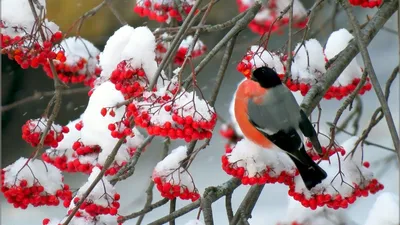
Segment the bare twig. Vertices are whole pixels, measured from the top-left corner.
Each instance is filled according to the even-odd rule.
[[[225,206],[228,219],[228,222],[231,222],[233,218],[234,214],[233,216],[232,203],[232,194],[227,194],[225,198]]]
[[[176,211],[176,198],[175,198],[171,200],[170,201],[170,208],[169,212],[170,214]],[[175,220],[173,219],[169,221],[169,225],[175,225]]]
[[[201,202],[201,208],[203,213],[204,221],[205,225],[214,225],[214,222],[212,208],[212,200],[211,200],[207,198],[202,198],[200,202]]]
[[[153,189],[155,184],[154,183],[151,179],[150,182],[150,183],[147,189],[146,190],[146,194],[147,196],[145,204],[143,210],[149,207],[150,207],[151,204],[153,200]],[[142,222],[146,214],[142,214],[138,219],[136,223],[136,225],[140,225]]]
[[[38,92],[36,91],[30,96],[25,98],[3,106],[1,108],[2,113],[12,109],[21,105],[23,105],[34,101],[43,99],[45,97],[50,97],[54,96],[55,92],[55,91]],[[88,87],[81,87],[83,88],[78,88],[63,90],[61,90],[61,94],[64,95],[70,95],[75,94],[84,93],[90,90]]]
[[[120,24],[124,26],[125,25],[127,25],[127,23],[118,12],[112,4],[112,0],[103,0],[105,1],[107,5],[110,10],[120,23]]]
[[[145,214],[153,210],[154,209],[162,206],[169,202],[169,199],[165,198],[161,200],[152,204],[145,208],[140,211],[133,213],[129,215],[125,216],[118,220],[121,222],[121,223],[127,220],[132,219]]]
[[[287,69],[285,74],[284,83],[290,76],[291,78],[291,68],[293,55],[292,53],[292,49],[293,27],[292,29],[293,23],[293,8],[294,0],[291,0],[289,7],[290,7],[289,12],[289,26],[288,43],[287,52],[288,58],[286,62],[286,67]]]
[[[366,70],[369,75],[372,85],[374,88],[377,96],[382,108],[382,111],[385,117],[392,139],[395,148],[397,152],[398,157],[400,160],[400,141],[392,115],[386,99],[383,92],[381,88],[376,74],[371,61],[366,45],[363,40],[361,32],[358,21],[354,15],[352,8],[347,1],[342,0],[341,3],[347,14],[350,22],[354,30],[355,39],[363,59]]]
[[[251,216],[252,209],[253,210],[258,199],[265,185],[253,185],[249,190],[239,207],[232,220],[229,224],[231,225],[235,225],[239,223],[243,216],[246,220]]]

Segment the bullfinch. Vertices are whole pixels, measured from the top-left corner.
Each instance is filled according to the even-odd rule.
[[[283,85],[277,73],[272,69],[268,67],[260,67],[253,71],[249,78],[244,81],[239,85],[235,95],[234,113],[238,124],[245,137],[261,147],[269,149],[275,145],[285,152],[289,156],[296,166],[303,181],[308,190],[314,187],[327,177],[326,172],[315,163],[307,153],[302,138],[302,134],[310,139],[315,150],[322,155],[322,149],[313,126],[304,112],[300,108],[295,98],[287,87]]]

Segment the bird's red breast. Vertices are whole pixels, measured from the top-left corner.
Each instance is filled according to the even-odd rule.
[[[263,96],[267,93],[267,89],[261,87],[257,82],[250,80],[244,80],[239,86],[236,92],[234,110],[235,116],[238,124],[245,137],[247,138],[256,144],[265,148],[269,148],[274,145],[260,132],[254,127],[248,119],[248,115],[247,114],[248,110],[247,105],[249,100],[250,100],[256,103],[261,103]]]

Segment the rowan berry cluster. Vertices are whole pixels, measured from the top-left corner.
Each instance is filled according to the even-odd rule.
[[[32,147],[36,147],[40,144],[41,137],[45,131],[47,124],[47,118],[40,118],[33,120],[28,120],[22,127],[22,139],[29,143]],[[69,128],[65,126],[61,126],[59,125],[53,124],[50,129],[46,135],[44,139],[44,145],[53,147],[57,147],[59,142],[63,140],[65,134],[69,132]]]

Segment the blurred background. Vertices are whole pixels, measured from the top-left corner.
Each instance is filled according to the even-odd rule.
[[[28,157],[33,149],[21,139],[21,127],[28,119],[40,117],[51,97],[46,97],[40,100],[27,103],[2,113],[2,136],[1,165],[5,167],[21,157]],[[3,106],[32,95],[36,91],[53,91],[52,80],[48,78],[42,70],[23,70],[14,62],[9,60],[6,56],[2,56],[2,67],[1,86]],[[162,149],[162,141],[157,137],[140,159],[134,175],[130,178],[116,185],[122,197],[120,214],[124,215],[142,209],[145,199],[144,192],[148,185],[152,169],[159,160]],[[218,134],[219,123],[210,145],[199,154],[190,169],[201,194],[209,185],[218,185],[230,178],[221,168],[220,158],[224,152],[224,141]],[[253,225],[272,225],[285,217],[288,199],[286,186],[274,184],[265,187],[249,222]],[[224,119],[229,119],[228,108],[237,84],[243,77],[236,69],[236,65],[251,44],[260,37],[246,29],[240,34],[216,104],[216,110]],[[372,62],[383,87],[393,68],[399,63],[397,35],[381,30],[369,46]],[[399,177],[397,160],[394,154],[375,147],[365,146],[365,159],[371,162],[371,168],[378,173],[378,178],[385,186],[384,191],[399,193]],[[62,207],[51,207],[29,208],[25,210],[15,209],[5,202],[2,194],[0,198],[1,210],[1,225],[25,225],[42,224],[43,218],[49,217],[62,218],[67,211]],[[58,24],[63,32],[67,31],[77,19],[87,11],[99,4],[102,0],[47,0],[48,18]],[[91,42],[102,51],[107,40],[120,26],[118,21],[107,7],[103,7],[96,15],[86,20],[79,35]],[[85,110],[88,99],[87,93],[63,96],[62,108],[56,121],[59,124],[66,124],[80,116]],[[132,11],[135,1],[131,0],[114,0],[113,5],[126,21],[133,27],[145,25],[156,29],[159,25],[139,17]],[[217,2],[207,20],[207,24],[218,24],[228,20],[239,12],[233,0]],[[198,79],[199,85],[207,99],[215,82],[215,78],[222,56],[221,52],[205,67]],[[377,197],[374,195],[367,198],[360,199],[345,212],[358,224],[364,224],[368,212]],[[362,97],[364,110],[360,126],[360,132],[366,127],[373,112],[379,105],[374,92],[370,91]],[[384,118],[371,132],[368,140],[389,147],[393,146]],[[322,29],[317,38],[323,45],[332,30],[331,25],[321,27],[321,24],[333,10],[333,6],[327,3],[314,23],[314,28]],[[389,102],[396,124],[399,124],[399,77],[392,86]],[[322,116],[323,122],[332,121],[341,102],[336,100],[322,101],[323,112]],[[219,32],[203,33],[200,38],[210,50],[226,33],[227,29]],[[215,224],[227,224],[223,198],[213,205]],[[66,174],[64,179],[73,188],[78,188],[87,179],[84,175]],[[287,41],[287,32],[281,35],[273,34],[268,46],[271,50],[279,48]],[[168,206],[147,214],[142,224],[146,224],[168,214]],[[233,196],[234,207],[238,206],[249,187],[240,186]],[[377,9],[363,9],[355,7],[359,19],[363,24],[367,14],[372,16]],[[345,13],[341,11],[335,19],[337,29],[348,26]],[[181,225],[191,219],[195,219],[198,211],[194,211],[178,219],[176,224]],[[393,29],[397,28],[395,16],[385,26]],[[345,141],[349,136],[341,133],[338,137],[339,142]],[[388,157],[393,156],[394,160],[381,164],[377,163]],[[306,8],[310,8],[314,1],[303,1]],[[160,199],[159,193],[154,189],[154,202]],[[188,203],[178,199],[177,208],[181,207]],[[178,146],[183,142],[173,142],[171,147]],[[124,224],[135,224],[134,219]],[[357,55],[360,65],[363,60]],[[71,35],[75,35],[75,30],[71,30]],[[72,88],[81,86],[73,84]],[[346,111],[342,118],[347,115]]]

